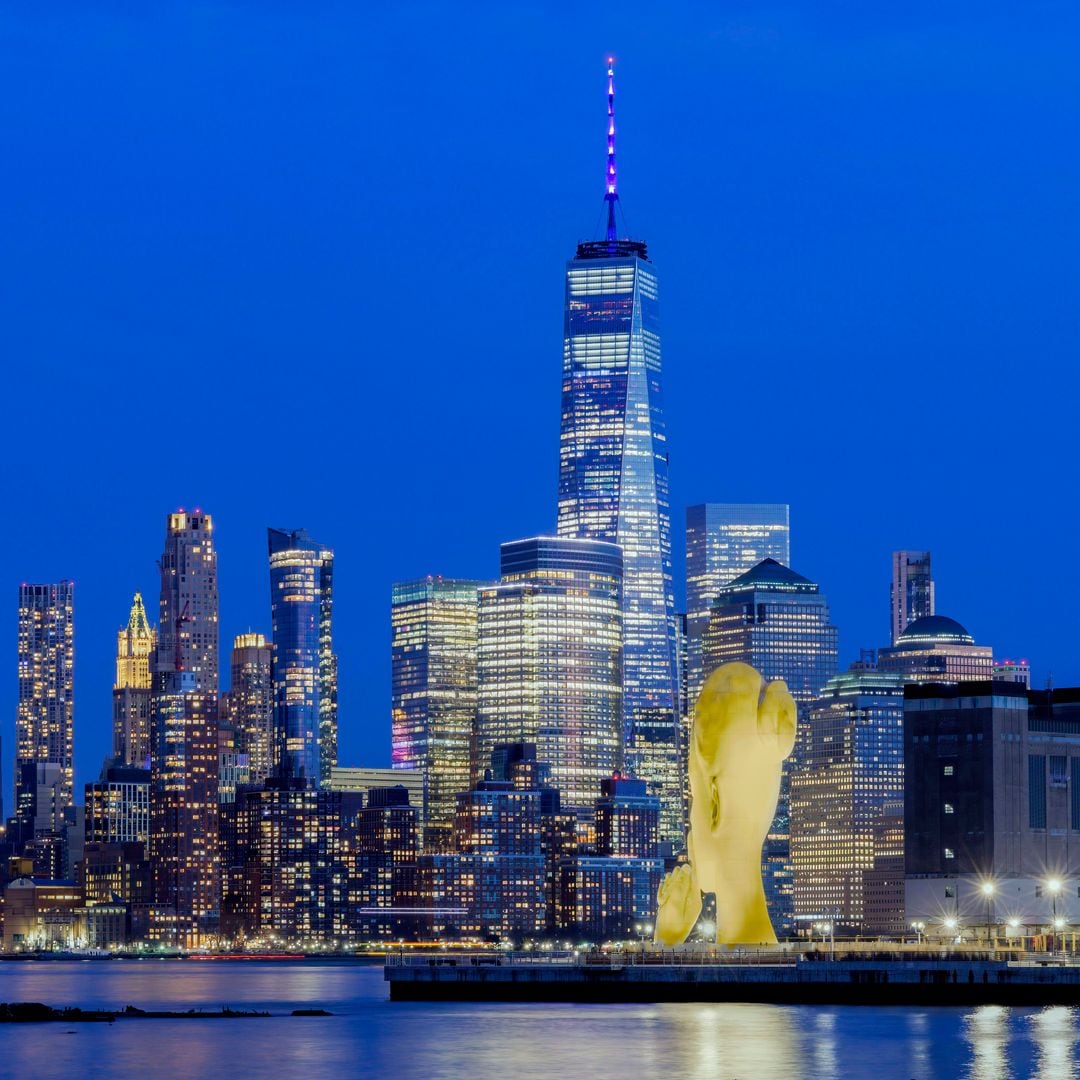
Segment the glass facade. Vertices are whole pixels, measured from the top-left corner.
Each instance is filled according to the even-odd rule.
[[[332,641],[333,571],[334,553],[308,536],[305,530],[288,531],[268,529],[268,537],[273,651],[274,719],[279,769],[283,777],[301,779],[311,786],[327,785],[332,768],[337,762],[337,661]]]
[[[622,676],[621,551],[616,545],[598,541],[542,537],[501,545],[501,582],[480,590],[478,650],[478,698],[474,774],[479,776],[498,744],[525,742],[535,745],[537,758],[550,766],[551,783],[561,792],[563,805],[590,819],[603,781],[622,766]]]
[[[711,609],[720,588],[769,557],[784,565],[790,565],[790,535],[789,508],[787,504],[765,504],[707,503],[688,507],[686,512],[687,692],[691,711],[704,682],[703,644]]]
[[[682,787],[680,774],[667,439],[662,404],[658,280],[642,242],[614,240],[579,245],[576,257],[567,265],[566,282],[557,535],[587,538],[619,544],[623,552],[623,724],[628,765],[653,784],[662,801],[661,833],[666,840],[682,839]]]
[[[956,621],[944,616],[934,615],[917,619],[906,627],[892,647],[879,650],[878,665],[881,670],[898,673],[909,683],[956,683],[962,681],[990,680],[994,675],[992,647],[976,645],[970,634]]]
[[[117,635],[116,679],[113,692],[113,757],[118,763],[148,769],[151,746],[152,678],[150,668],[151,657],[156,646],[156,633],[149,623],[141,594],[135,593],[128,623]]]
[[[424,778],[420,828],[424,849],[431,851],[450,849],[457,795],[470,787],[470,750],[476,719],[477,685],[477,619],[479,582],[428,577],[394,584],[392,592],[392,764],[395,769],[416,771]]]
[[[16,715],[16,755],[15,772],[16,816],[36,795],[24,787],[22,766],[31,763],[57,765],[60,771],[59,799],[62,810],[73,806],[74,630],[74,582],[62,581],[56,584],[23,584],[19,586],[17,641],[18,659],[18,699]]]
[[[935,586],[932,576],[930,551],[895,551],[892,556],[891,607],[891,641],[894,646],[903,632],[915,620],[935,614]]]
[[[903,681],[899,676],[857,667],[828,681],[820,698],[810,707],[801,743],[799,767],[791,777],[791,850],[795,915],[804,919],[825,918],[846,926],[860,927],[865,918],[863,875],[874,868],[877,846],[876,839],[886,806],[903,799]]]

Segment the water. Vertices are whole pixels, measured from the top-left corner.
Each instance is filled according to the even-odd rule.
[[[0,963],[0,1001],[41,1001],[54,1006],[174,1008],[233,1006],[287,1013],[297,1007],[326,1007],[334,1017],[186,1021],[154,1020],[96,1024],[5,1025],[0,1031],[0,1076],[39,1077],[264,1078],[368,1076],[390,1080],[467,1076],[474,1080],[587,1079],[591,1080],[692,1077],[806,1080],[852,1077],[991,1080],[1080,1077],[1080,1015],[1074,1009],[789,1007],[765,1005],[538,1005],[390,1003],[380,968],[350,963],[147,961]]]

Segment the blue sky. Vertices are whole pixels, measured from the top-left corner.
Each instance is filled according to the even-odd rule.
[[[136,588],[153,602],[166,512],[199,504],[216,516],[220,557],[223,657],[236,631],[269,628],[265,526],[303,527],[336,549],[343,762],[388,761],[390,582],[425,573],[493,577],[500,543],[554,526],[564,263],[577,240],[594,236],[602,213],[606,55],[617,57],[620,187],[630,230],[647,241],[660,275],[676,546],[688,502],[788,500],[792,506],[794,567],[821,582],[840,628],[843,662],[887,635],[889,552],[899,546],[933,549],[940,607],[1001,654],[1030,657],[1037,682],[1076,683],[1076,400],[1080,67],[1080,16],[1071,4],[918,4],[887,17],[861,4],[361,5],[350,3],[85,3],[7,4],[1,17],[0,352],[4,358],[3,493],[10,520],[0,539],[9,617],[0,621],[4,791],[11,789],[17,582],[72,577],[77,583],[76,744],[79,781],[93,778],[108,747],[114,639]]]

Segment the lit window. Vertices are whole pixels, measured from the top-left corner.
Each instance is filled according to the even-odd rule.
[[[946,847],[944,850],[944,858],[948,860],[954,859],[955,857],[954,851],[950,848]]]

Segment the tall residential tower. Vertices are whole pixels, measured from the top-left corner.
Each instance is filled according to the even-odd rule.
[[[618,237],[613,68],[608,69],[608,146],[605,194],[607,225],[605,239],[580,243],[566,273],[558,512],[557,532],[560,537],[594,539],[618,544],[623,550],[624,689],[623,722],[627,762],[662,798],[661,837],[681,841],[682,823],[678,712],[667,441],[662,404],[658,280],[644,242]]]

